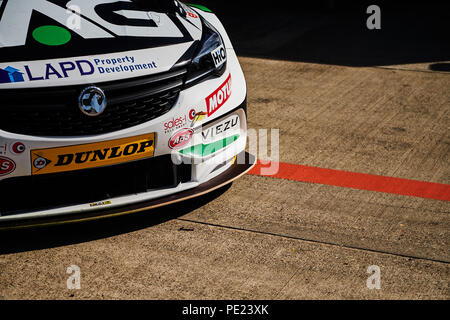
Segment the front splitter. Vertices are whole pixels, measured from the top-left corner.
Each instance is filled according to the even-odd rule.
[[[235,163],[229,169],[212,179],[192,189],[183,191],[167,196],[147,201],[132,204],[108,210],[101,210],[70,215],[57,216],[49,218],[36,218],[4,222],[0,223],[0,230],[8,230],[35,227],[49,226],[72,223],[90,221],[140,212],[172,204],[193,198],[201,196],[220,188],[232,182],[245,174],[255,166],[256,162],[256,158],[245,151],[245,164]]]

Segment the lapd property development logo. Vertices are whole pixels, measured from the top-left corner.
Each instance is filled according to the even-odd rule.
[[[23,72],[19,69],[9,66],[4,69],[0,68],[0,84],[16,83],[23,82],[31,82],[45,80],[65,79],[65,78],[86,76],[94,74],[95,70],[94,66],[89,60],[76,60],[74,61],[64,61],[60,62],[54,61],[48,61],[45,63],[32,63],[21,65]]]
[[[157,69],[158,67],[155,61],[148,61],[144,63],[138,63],[136,57],[125,55],[127,56],[122,56],[106,58],[102,59],[100,58],[96,58],[93,60],[100,74],[109,73],[107,74],[113,73],[130,72],[130,73],[143,70]]]
[[[59,61],[57,60],[24,64],[20,66],[25,71],[23,72],[19,69],[9,66],[4,69],[0,68],[0,84],[24,82],[30,82],[46,80],[61,80],[69,78],[73,79],[95,75],[109,75],[121,73],[129,73],[138,72],[143,73],[152,69],[158,69],[157,63],[153,60],[147,60],[147,57],[139,59],[132,55],[119,56],[111,55],[105,56],[98,56],[81,60],[71,60]]]
[[[7,83],[24,82],[24,80],[23,73],[19,70],[10,66],[9,66],[4,69],[0,68],[0,83]]]

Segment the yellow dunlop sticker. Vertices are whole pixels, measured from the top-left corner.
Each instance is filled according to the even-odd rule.
[[[31,150],[32,170],[33,175],[53,173],[78,170],[111,165],[119,163],[153,157],[155,145],[155,134],[151,133],[143,135],[113,140],[94,143],[63,147],[35,150]]]

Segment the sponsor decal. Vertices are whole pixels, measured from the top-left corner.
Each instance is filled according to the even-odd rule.
[[[20,70],[10,66],[9,66],[4,69],[0,68],[0,83],[7,83],[24,82],[23,72],[20,71]]]
[[[216,68],[220,67],[222,65],[227,61],[226,51],[222,44],[221,46],[220,46],[211,52],[211,55]]]
[[[223,121],[219,122],[219,123],[212,126],[203,130],[202,133],[202,137],[204,141],[210,141],[214,140],[219,136],[223,136],[227,135],[230,131],[235,131],[240,128],[240,124],[239,117],[238,115],[233,115],[235,116],[230,117]]]
[[[0,144],[0,155],[5,155],[7,150],[7,145],[6,143],[4,144]]]
[[[155,60],[150,62],[144,63],[135,63],[136,60],[134,56],[117,56],[119,57],[114,57],[106,59],[101,59],[97,58],[93,60],[94,63],[97,69],[100,74],[109,73],[116,73],[140,71],[141,70],[156,69],[157,67]]]
[[[34,81],[48,80],[61,79],[68,78],[72,76],[83,76],[92,75],[95,70],[93,65],[90,61],[86,60],[77,60],[73,61],[64,61],[52,63],[46,63],[44,67],[42,64],[39,68],[28,65],[24,65],[24,73],[17,69],[22,75],[21,81],[17,80],[13,82]],[[0,77],[0,83],[6,83],[1,81],[1,74]],[[23,76],[24,74],[25,78]]]
[[[179,131],[173,135],[170,139],[168,144],[170,149],[178,149],[188,144],[192,137],[194,133],[194,129],[187,129],[187,128]]]
[[[155,61],[143,62],[138,63],[136,57],[127,55],[118,57],[104,58],[85,59],[70,61],[62,61],[50,62],[40,65],[23,65],[23,69],[9,66],[4,69],[0,69],[0,84],[3,83],[31,82],[35,81],[64,79],[74,77],[83,77],[98,74],[131,73],[144,70],[157,69],[158,67]]]
[[[44,168],[49,164],[51,163],[51,161],[43,157],[38,157],[33,160],[33,165],[36,169],[40,170]]]
[[[187,121],[187,119],[186,115],[184,116],[174,117],[170,120],[164,123],[164,127],[165,133],[169,133],[184,127]]]
[[[190,127],[191,127],[196,123],[204,119],[207,113],[203,112],[197,112],[195,109],[191,109],[188,113],[188,115],[174,117],[168,121],[163,124],[164,130],[166,134],[170,133],[185,127],[188,122],[188,118],[191,123]]]
[[[211,94],[206,98],[207,112],[208,117],[215,113],[218,109],[224,105],[231,95],[231,74],[230,74],[223,84],[218,88]]]
[[[25,151],[26,147],[25,147],[24,143],[20,142],[15,142],[10,145],[10,149],[13,154],[21,154]]]
[[[103,201],[92,203],[91,202],[90,207],[94,207],[107,205],[112,204],[112,202],[108,200],[109,201]]]
[[[180,153],[185,154],[189,154],[199,156],[206,156],[214,153],[224,148],[240,138],[240,120],[239,115],[235,114],[227,118],[204,129],[201,134],[202,143],[180,150]]]
[[[191,121],[194,120],[195,117],[197,113],[195,109],[191,109],[189,112],[189,118]]]
[[[15,170],[16,166],[15,162],[12,160],[8,158],[4,157],[0,157],[0,176],[3,176],[11,173]]]
[[[190,120],[192,120],[191,125],[192,128],[196,123],[200,122],[206,118],[207,117],[207,113],[205,112],[200,112],[196,113],[194,117]]]
[[[195,14],[195,13],[188,11],[187,12],[188,16],[196,19],[197,17],[198,19],[198,15]]]
[[[155,142],[155,133],[119,139],[87,144],[63,147],[35,150],[31,150],[32,164],[32,174],[34,175],[61,172],[78,170],[105,166],[147,158],[154,156]]]

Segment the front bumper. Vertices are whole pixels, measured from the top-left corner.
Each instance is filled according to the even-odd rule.
[[[127,129],[96,136],[66,138],[54,137],[42,137],[13,134],[0,130],[0,146],[5,145],[6,156],[13,159],[16,165],[14,172],[0,178],[0,195],[2,186],[15,179],[36,177],[33,165],[33,150],[55,149],[109,141],[151,133],[155,134],[155,141],[153,159],[171,155],[173,159],[190,165],[190,179],[179,180],[169,187],[159,187],[140,192],[125,193],[118,196],[98,198],[84,202],[72,204],[61,204],[43,208],[2,212],[0,200],[0,229],[65,221],[77,221],[138,211],[179,201],[205,193],[233,180],[249,170],[254,163],[253,157],[247,156],[247,161],[243,162],[242,158],[245,154],[247,128],[246,115],[246,88],[243,74],[234,51],[229,49],[227,70],[221,77],[208,80],[182,91],[174,107],[165,115],[149,122]],[[197,148],[192,148],[191,153],[173,152],[170,147],[170,138],[180,127],[171,128],[164,125],[176,123],[175,119],[185,117],[191,110],[204,111],[206,107],[205,97],[223,84],[230,76],[233,80],[229,99],[212,115],[207,117],[200,126],[199,136],[214,125],[218,126],[229,117],[239,117],[239,132],[231,144],[211,154],[196,154]],[[27,202],[32,191],[24,192],[19,189],[13,198],[19,202]],[[26,152],[12,154],[10,148],[17,140],[24,145]],[[78,183],[76,192],[84,192],[90,188],[89,175],[85,181]],[[241,157],[239,164],[235,164],[237,154]],[[60,188],[66,188],[63,181]],[[187,124],[182,121],[181,128]],[[64,176],[65,172],[59,173]]]
[[[128,205],[124,205],[100,210],[92,210],[64,215],[59,214],[42,216],[43,215],[36,215],[19,218],[21,219],[0,220],[0,230],[8,230],[56,225],[70,223],[91,221],[100,219],[120,216],[144,211],[179,202],[207,194],[232,182],[250,171],[256,163],[256,158],[244,151],[237,155],[239,160],[233,163],[223,172],[210,180],[190,188],[185,188],[185,191],[175,190],[171,189],[170,194],[152,199],[139,201]]]

